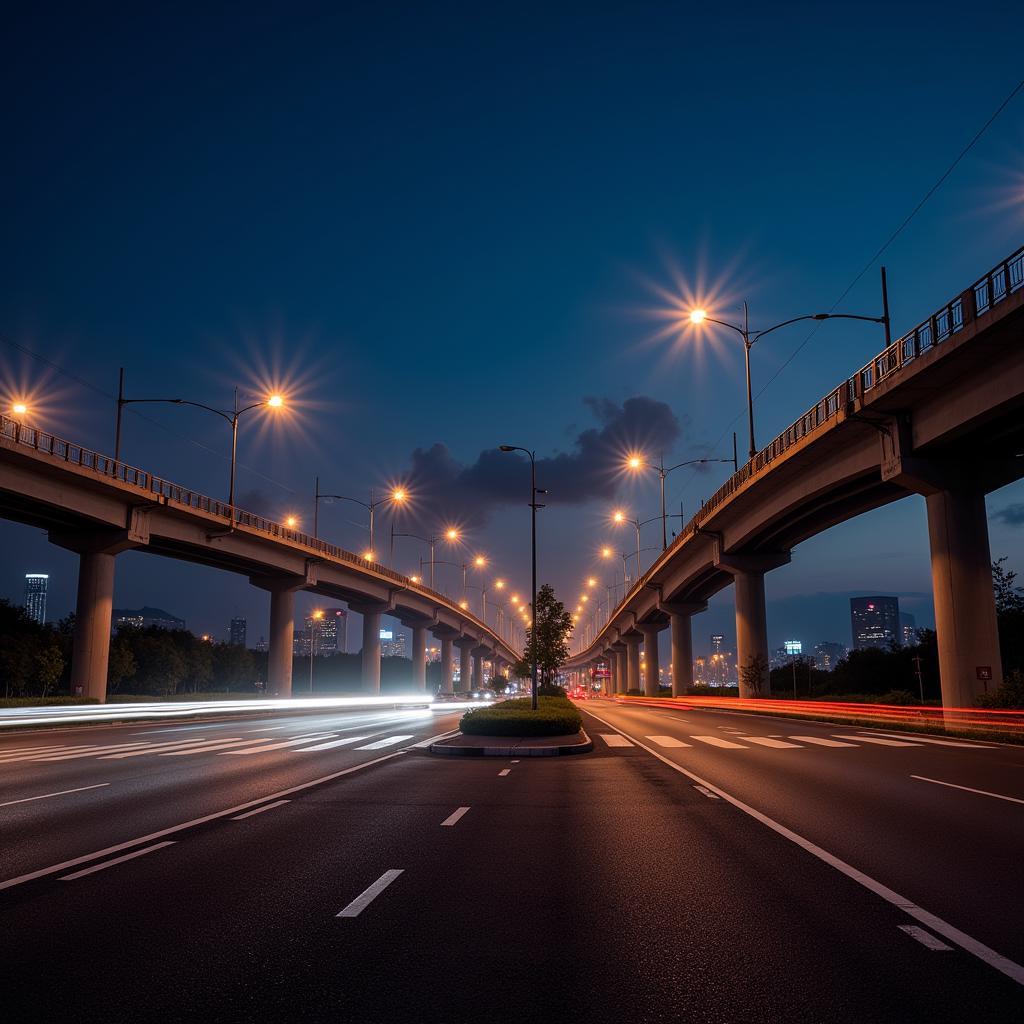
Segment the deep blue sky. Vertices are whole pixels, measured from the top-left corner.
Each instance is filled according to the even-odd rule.
[[[278,516],[295,509],[309,523],[312,482],[355,496],[413,474],[425,528],[459,513],[477,549],[518,589],[528,584],[528,513],[509,487],[526,485],[521,468],[478,456],[503,441],[534,447],[547,458],[552,507],[542,513],[542,574],[571,603],[609,531],[602,523],[617,500],[645,519],[657,513],[656,481],[618,486],[608,445],[645,443],[674,460],[725,451],[743,413],[741,347],[725,336],[715,345],[665,335],[668,300],[693,288],[727,318],[748,298],[755,325],[829,308],[1021,77],[1021,11],[981,4],[704,5],[621,3],[514,5],[237,5],[218,9],[43,12],[9,21],[0,78],[4,127],[0,337],[42,353],[78,381],[0,344],[0,379],[6,392],[33,391],[41,423],[109,451],[117,367],[127,367],[130,395],[178,395],[227,406],[234,383],[255,390],[275,379],[292,395],[295,415],[278,424],[242,423],[241,502]],[[903,331],[1024,241],[1024,96],[1019,95],[886,254],[895,331]],[[932,621],[923,501],[911,498],[805,543],[768,581],[770,636],[849,642],[848,593],[896,593],[923,625]],[[241,579],[136,553],[119,559],[116,604],[165,606],[198,631],[224,632],[233,613],[250,618],[250,640],[266,630],[266,599]],[[151,406],[126,424],[126,459],[219,496],[226,490],[227,430],[206,414]],[[834,322],[824,325],[756,401],[762,444],[881,348],[879,328]],[[20,601],[24,571],[51,571],[51,615],[73,607],[76,560],[28,528],[0,523],[0,594]],[[990,495],[992,549],[1024,570],[1023,485]],[[808,336],[794,327],[754,350],[755,385],[760,389]],[[720,468],[671,477],[670,501],[690,511],[726,477]],[[323,508],[321,533],[356,550],[366,545],[356,506]],[[714,630],[733,634],[729,591],[694,625],[698,653]],[[842,302],[844,311],[878,312],[877,267]],[[419,551],[403,547],[395,567],[412,572]]]

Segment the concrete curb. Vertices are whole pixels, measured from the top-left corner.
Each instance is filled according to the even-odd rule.
[[[506,757],[529,757],[570,755],[586,753],[592,751],[594,746],[593,742],[585,731],[581,728],[579,740],[573,743],[536,747],[522,746],[515,743],[502,746],[472,747],[452,746],[443,741],[430,745],[429,753],[439,756],[458,757],[481,757],[485,756]]]

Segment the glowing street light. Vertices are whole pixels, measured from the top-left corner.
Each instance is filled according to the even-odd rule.
[[[323,493],[319,491],[319,476],[315,480],[314,511],[314,539],[318,538],[318,512],[320,500],[336,500],[352,502],[359,505],[368,510],[369,516],[369,548],[375,551],[374,536],[374,522],[375,510],[383,504],[402,505],[407,499],[407,491],[401,487],[392,488],[384,497],[374,500],[374,489],[370,489],[369,502],[365,502],[359,499],[344,495]],[[393,564],[393,542],[392,540],[391,560]]]
[[[154,398],[132,399],[124,397],[125,372],[121,367],[119,378],[119,388],[116,411],[115,438],[115,462],[119,462],[122,428],[123,408],[129,404],[170,404],[191,406],[211,412],[228,422],[231,426],[232,436],[228,503],[230,508],[231,524],[233,530],[235,519],[235,510],[234,501],[237,453],[238,422],[241,416],[256,409],[266,409],[281,410],[285,404],[285,398],[277,392],[240,408],[238,387],[234,389],[233,407],[231,411],[222,410],[205,404],[179,398]]]
[[[428,545],[430,556],[429,564],[430,566],[429,585],[432,590],[435,586],[435,565],[439,563],[435,558],[435,548],[437,541],[443,539],[451,543],[459,542],[461,536],[460,531],[454,527],[446,527],[440,536],[432,534],[428,537],[416,534],[395,532],[393,525],[391,535],[392,561],[393,557],[394,541],[396,537],[404,537],[419,540]],[[420,563],[421,572],[424,563],[421,558]],[[397,500],[392,493],[392,500]]]
[[[883,316],[876,317],[848,314],[820,313],[795,317],[781,322],[760,331],[751,331],[749,327],[749,314],[747,302],[743,303],[743,325],[734,324],[714,318],[704,308],[693,308],[688,315],[689,323],[698,327],[704,324],[714,324],[731,330],[740,335],[744,344],[748,414],[749,458],[753,459],[756,454],[753,413],[750,359],[750,351],[754,344],[769,333],[794,323],[808,320],[849,319],[876,323],[884,325],[886,348],[890,345],[890,325],[885,268],[881,267]]]
[[[15,416],[25,416],[28,412],[28,406],[25,402],[17,401],[11,404],[11,413]]]
[[[298,527],[299,523],[298,517],[292,514],[288,514],[285,519],[285,525],[290,529],[294,529]]]
[[[309,638],[310,646],[310,661],[309,690],[311,696],[313,692],[313,668],[315,653],[316,639],[319,625],[325,615],[323,609],[316,609],[311,613],[310,620],[310,634]]]

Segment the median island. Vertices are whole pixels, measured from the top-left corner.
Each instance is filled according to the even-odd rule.
[[[592,741],[582,729],[581,714],[565,696],[540,696],[537,710],[532,709],[530,698],[517,698],[468,711],[462,716],[459,734],[431,744],[431,753],[449,756],[547,756],[584,753],[593,749]]]

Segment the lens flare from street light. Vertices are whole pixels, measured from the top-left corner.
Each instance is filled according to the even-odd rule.
[[[285,525],[289,528],[296,528],[299,524],[299,520],[297,516],[293,515],[288,515],[285,519]]]
[[[392,501],[399,503],[406,501],[408,496],[407,491],[401,487],[397,487],[392,490],[391,497]]]
[[[504,589],[505,585],[505,581],[502,579],[497,579],[494,584],[495,588],[499,590]]]
[[[11,412],[16,416],[23,416],[27,414],[28,410],[28,406],[25,402],[17,401],[11,404]]]
[[[460,608],[464,609],[464,610],[468,608],[468,602],[465,600],[460,600],[459,605]]]
[[[589,599],[588,595],[584,593],[585,594],[582,594],[580,599],[582,603],[586,603]]]
[[[605,559],[609,559],[613,557],[613,551],[609,546],[605,546],[601,548],[601,557]]]
[[[320,620],[324,618],[324,611],[321,609],[317,609],[312,612],[312,618],[315,620]]]
[[[597,585],[597,580],[593,577],[589,577],[586,582],[588,587],[592,588]]]
[[[478,555],[474,560],[474,565],[479,568],[486,566],[487,562],[486,558],[482,555]]]
[[[646,464],[645,460],[641,455],[633,453],[629,455],[626,461],[627,468],[635,471],[644,468]]]
[[[613,522],[620,524],[626,522],[626,514],[621,510],[614,510],[612,517]]]
[[[365,561],[370,562],[375,561],[375,553],[371,550],[366,550],[362,556]]]
[[[281,408],[284,404],[284,399],[282,395],[278,394],[274,394],[269,396],[266,403],[270,408]]]
[[[458,529],[454,528],[448,528],[445,532],[445,536],[447,540],[453,542],[458,540],[460,536]]]
[[[415,584],[421,584],[421,577],[417,575],[412,575],[410,578],[411,582]]]
[[[704,322],[707,317],[706,309],[696,308],[691,310],[688,318],[691,324],[698,325]]]

